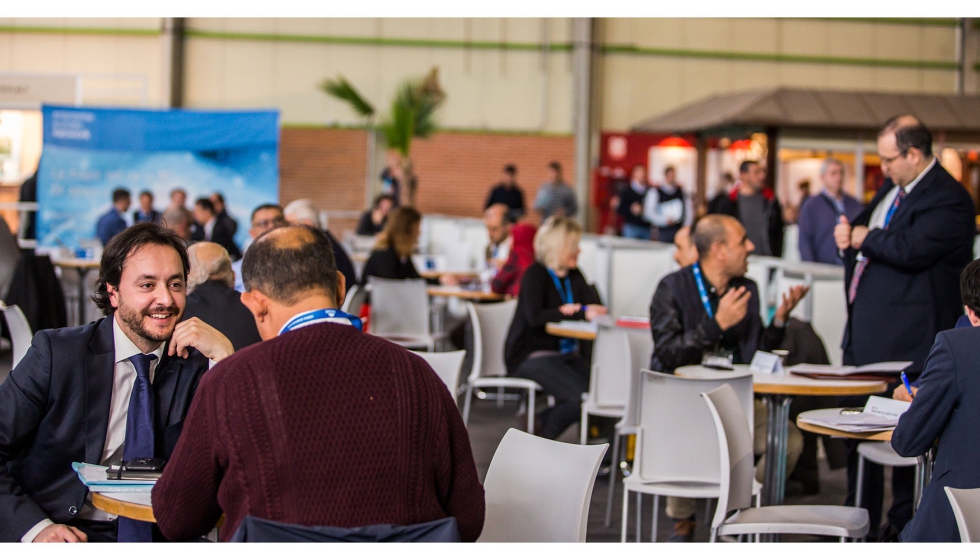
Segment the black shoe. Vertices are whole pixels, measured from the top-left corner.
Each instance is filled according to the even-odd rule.
[[[675,520],[672,530],[668,538],[667,542],[693,542],[696,525],[694,516],[690,517],[692,518],[686,519]]]
[[[885,523],[881,528],[879,532],[878,542],[899,542],[899,536],[901,531],[895,526],[889,523]]]

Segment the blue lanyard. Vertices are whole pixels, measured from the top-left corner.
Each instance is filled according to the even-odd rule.
[[[362,331],[362,322],[359,318],[336,309],[325,308],[311,311],[303,314],[294,318],[281,328],[279,335],[306,326],[319,323],[328,322],[343,324],[345,320],[352,326]]]
[[[713,319],[714,314],[711,307],[709,299],[700,268],[699,263],[694,263],[692,267],[702,303],[707,313],[709,319]]]
[[[564,280],[565,288],[563,289],[560,281],[556,273],[549,268],[548,271],[563,302],[564,303],[574,303],[569,277],[567,275]]]
[[[887,229],[890,222],[900,203],[904,197],[905,193],[904,188],[898,187],[900,191],[897,192],[892,204],[889,208],[884,219],[883,228]]]

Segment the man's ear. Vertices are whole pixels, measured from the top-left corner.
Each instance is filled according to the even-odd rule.
[[[964,306],[965,312],[969,319],[971,324],[975,327],[980,326],[980,316],[970,308],[968,306]]]
[[[119,297],[118,288],[106,283],[106,289],[108,296],[110,305],[115,309],[119,309]]]
[[[263,293],[254,290],[241,293],[241,301],[252,314],[257,324],[263,322],[267,319],[269,310],[269,300]]]
[[[346,296],[346,277],[338,269],[337,274],[337,284],[336,299],[335,306],[339,309],[343,304],[345,300]]]

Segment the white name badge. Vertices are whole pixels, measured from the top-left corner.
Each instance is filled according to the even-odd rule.
[[[782,374],[784,372],[781,360],[778,355],[772,353],[761,351],[756,351],[750,364],[750,368],[753,373],[766,374]]]
[[[870,396],[862,412],[864,412],[895,419],[899,418],[902,414],[908,410],[911,404],[910,402],[902,401],[875,396]]]

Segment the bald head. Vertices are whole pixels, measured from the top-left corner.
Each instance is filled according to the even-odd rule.
[[[727,236],[726,224],[730,224],[731,222],[738,223],[733,217],[721,214],[708,214],[698,221],[697,227],[692,240],[699,254],[704,258],[710,254],[711,246],[716,243],[725,243]]]
[[[746,274],[748,264],[747,259],[749,254],[754,250],[754,246],[747,236],[745,229],[740,222],[731,216],[718,214],[709,214],[697,222],[693,238],[703,268],[714,270],[727,279],[738,277]]]
[[[510,209],[506,204],[498,203],[490,206],[485,212],[485,223],[491,242],[497,245],[503,242],[509,237],[512,223],[510,216]]]
[[[288,226],[275,229],[263,235],[251,245],[243,261],[242,269],[243,281],[247,291],[256,290],[278,304],[289,306],[308,296],[317,294],[327,296],[336,303],[343,290],[342,278],[337,271],[333,251],[329,240],[324,232],[313,226]]]
[[[202,241],[189,246],[187,251],[190,265],[190,270],[187,280],[187,294],[191,293],[197,286],[208,281],[219,281],[231,288],[234,288],[235,280],[234,272],[231,266],[231,259],[226,249],[215,243]]]

